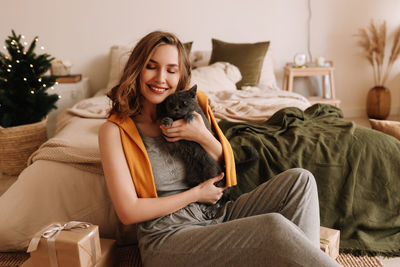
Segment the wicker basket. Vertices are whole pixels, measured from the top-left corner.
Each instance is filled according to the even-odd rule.
[[[27,161],[30,155],[43,143],[47,140],[47,117],[40,122],[24,125],[12,127],[4,128],[0,126],[0,172],[7,175],[18,175],[27,165]]]

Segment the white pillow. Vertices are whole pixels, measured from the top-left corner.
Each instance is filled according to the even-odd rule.
[[[265,56],[259,82],[258,87],[265,90],[270,89],[277,90],[281,90],[277,85],[274,69],[273,63],[272,52],[271,47],[269,47]],[[193,68],[200,67],[208,65],[211,55],[211,51],[195,51],[191,53],[190,58]]]
[[[262,89],[266,89],[281,90],[278,86],[277,84],[275,75],[274,70],[271,46],[269,46],[264,60],[263,65],[261,72],[260,79],[258,87]]]
[[[241,80],[242,76],[238,68],[230,63],[224,62],[217,62],[208,66],[199,67],[193,70],[192,69],[192,73],[191,86],[197,83],[197,88],[205,93],[214,92],[222,90],[237,90],[236,83]]]
[[[110,56],[110,67],[109,78],[108,83],[106,87],[107,91],[116,85],[117,85],[121,77],[123,70],[128,59],[131,51],[131,47],[124,46],[120,45],[115,45],[111,47]],[[275,76],[274,71],[272,55],[271,47],[269,47],[265,57],[261,73],[260,80],[258,87],[262,89],[268,89],[281,90],[277,85]],[[190,60],[194,69],[200,67],[207,66],[211,55],[211,51],[195,51],[190,54]]]

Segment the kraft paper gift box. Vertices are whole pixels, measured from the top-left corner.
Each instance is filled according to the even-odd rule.
[[[323,227],[321,225],[320,230],[320,246],[321,250],[328,254],[328,255],[334,259],[338,258],[339,252],[340,234],[339,230]]]
[[[100,240],[101,252],[102,254],[99,262],[95,264],[95,267],[114,267],[118,265],[118,257],[117,250],[116,241],[112,239],[108,239],[102,238]],[[32,261],[30,257],[29,259],[25,261],[21,267],[35,267],[32,262]]]
[[[65,224],[58,223],[49,225],[47,228],[39,232],[32,240],[28,248],[28,252],[30,252],[30,261],[32,266],[67,267],[81,267],[92,266],[97,263],[98,263],[101,257],[101,251],[98,226],[86,223],[73,221]]]

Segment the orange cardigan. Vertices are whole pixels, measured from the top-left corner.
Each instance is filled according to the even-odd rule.
[[[118,125],[120,129],[121,140],[125,155],[136,190],[138,197],[144,198],[157,197],[157,192],[155,184],[150,161],[145,147],[141,137],[133,121],[128,117],[122,121],[114,114],[107,119],[110,121]],[[208,103],[208,97],[202,92],[198,91],[197,94],[198,101],[211,124],[222,146],[225,165],[225,175],[227,183],[225,184],[228,186],[233,186],[237,184],[234,158],[232,149],[228,141],[219,127]]]

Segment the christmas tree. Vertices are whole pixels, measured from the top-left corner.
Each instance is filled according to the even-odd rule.
[[[49,76],[45,76],[51,65],[52,57],[45,53],[37,56],[34,51],[39,37],[35,37],[26,51],[25,48],[26,42],[22,43],[23,36],[17,35],[12,29],[12,35],[8,37],[5,42],[7,50],[9,54],[8,56],[0,52],[0,125],[3,127],[9,127],[38,122],[45,118],[51,110],[56,108],[55,104],[58,99],[58,95],[54,94],[50,95],[46,91],[55,84],[55,77]]]

